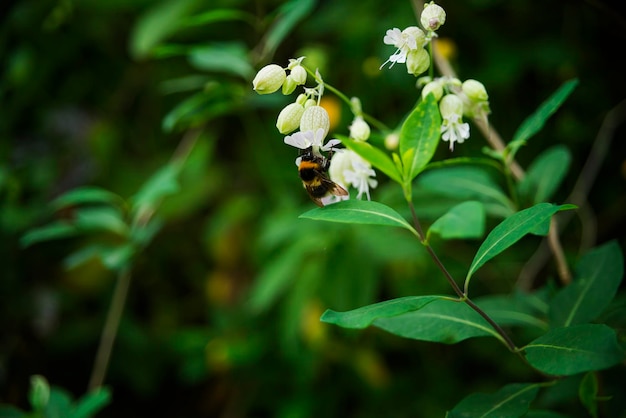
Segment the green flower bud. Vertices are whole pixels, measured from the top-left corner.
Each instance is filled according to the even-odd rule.
[[[259,94],[269,94],[277,91],[284,84],[286,77],[286,73],[284,69],[278,65],[274,64],[271,64],[264,67],[258,72],[253,81],[253,89]]]
[[[440,100],[439,107],[442,118],[446,119],[455,114],[461,117],[463,113],[463,103],[461,99],[457,95],[453,94],[447,94]]]
[[[357,116],[349,127],[350,137],[358,141],[365,141],[369,138],[370,134],[370,129],[369,125],[365,122],[363,118],[359,116]]]
[[[290,75],[286,77],[285,81],[282,85],[282,94],[284,95],[288,95],[292,93],[293,93],[298,84]]]
[[[386,149],[393,151],[397,149],[399,145],[399,134],[395,132],[388,134],[384,139],[384,144]]]
[[[49,385],[47,381],[44,376],[38,375],[33,375],[31,378],[31,385],[29,393],[29,400],[33,410],[36,411],[43,411],[48,403],[50,396],[50,389]]]
[[[423,48],[418,48],[420,49],[410,51],[407,55],[406,64],[407,68],[407,72],[416,76],[425,72],[429,68],[430,64],[430,56],[427,51]]]
[[[470,100],[475,102],[484,101],[488,100],[488,95],[484,86],[481,82],[471,79],[465,80],[462,85],[462,90]]]
[[[323,107],[316,105],[313,106],[305,107],[304,113],[302,115],[300,122],[300,131],[304,132],[308,131],[312,131],[314,132],[321,128],[324,129],[324,137],[327,135],[330,127],[330,121],[329,116],[327,112]]]
[[[305,101],[304,105],[305,109],[312,106],[316,106],[317,105],[317,101],[313,99],[309,99]]]
[[[281,134],[286,134],[290,133],[294,131],[299,127],[301,119],[305,109],[302,105],[296,102],[288,105],[281,111],[277,119],[276,126]]]
[[[446,14],[443,8],[433,2],[425,5],[421,15],[420,21],[423,27],[427,30],[431,31],[435,31],[441,26],[445,23]]]
[[[426,98],[428,94],[432,93],[434,95],[435,99],[437,102],[442,98],[443,94],[443,88],[440,82],[438,81],[432,81],[427,84],[426,84],[422,90],[421,94],[422,98]]]

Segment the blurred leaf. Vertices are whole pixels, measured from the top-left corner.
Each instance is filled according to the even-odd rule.
[[[254,74],[254,70],[248,59],[248,50],[244,44],[237,42],[224,43],[195,47],[190,50],[189,55],[189,60],[192,66],[198,69],[206,71],[223,72],[239,76],[247,80]]]
[[[573,205],[554,205],[547,203],[541,203],[516,213],[507,218],[492,230],[480,247],[472,262],[466,277],[466,285],[473,274],[473,273],[490,260],[514,244],[523,237],[532,231],[536,230],[538,226],[557,212],[561,210],[572,209]]]
[[[464,303],[443,299],[439,299],[431,302],[419,310],[388,318],[379,318],[374,321],[373,325],[398,336],[419,340],[453,344],[472,337],[491,336],[502,339],[479,314]]]
[[[110,402],[111,398],[111,394],[108,388],[101,387],[85,395],[80,399],[77,402],[74,408],[74,412],[71,418],[86,418],[90,417],[98,412]]]
[[[32,416],[30,413],[26,413],[17,408],[13,406],[0,404],[0,418],[29,418]]]
[[[484,235],[485,223],[485,211],[482,203],[474,201],[468,201],[455,206],[431,225],[427,234],[436,233],[444,239],[450,239],[479,238]]]
[[[523,348],[529,363],[538,370],[549,374],[566,376],[588,371],[605,369],[621,362],[624,358],[624,352],[618,343],[615,331],[606,325],[600,324],[582,324],[563,328],[554,329],[530,343]]]
[[[391,317],[418,310],[435,300],[443,298],[441,296],[408,296],[377,303],[345,312],[337,312],[329,309],[325,311],[320,320],[324,322],[337,325],[346,328],[351,328],[360,329],[368,327],[374,321],[379,318],[384,318]]]
[[[441,124],[441,118],[437,102],[431,93],[426,98],[420,101],[404,122],[400,132],[399,149],[404,169],[404,173],[403,178],[408,182],[412,181],[426,166],[432,158],[436,150],[441,134],[440,130]]]
[[[541,153],[533,162],[530,166],[525,177],[524,177],[519,185],[519,189],[520,195],[534,204],[548,201],[560,185],[564,177],[568,170],[571,160],[571,155],[567,148],[563,146],[554,146]]]
[[[509,384],[492,394],[475,393],[468,396],[455,406],[446,416],[448,418],[496,418],[503,417],[512,418],[524,416],[528,410],[531,402],[535,399],[541,384]]]
[[[487,171],[480,167],[470,166],[466,167],[462,166],[455,166],[435,170],[431,170],[420,175],[417,181],[418,185],[426,189],[443,195],[465,200],[477,200],[483,202],[490,212],[496,212],[501,216],[509,216],[515,212],[515,206],[503,192],[499,185],[494,181]]]
[[[120,270],[128,266],[129,262],[136,252],[135,246],[129,243],[127,244],[102,248],[99,255],[103,263],[109,270],[116,271]]]
[[[237,20],[249,22],[254,22],[255,17],[243,11],[232,9],[217,9],[194,15],[183,19],[180,25],[189,27],[206,25],[211,23],[229,21]]]
[[[79,230],[89,232],[99,231],[108,232],[124,236],[128,233],[128,227],[122,216],[120,211],[112,207],[85,207],[74,210],[74,217],[73,222]]]
[[[544,410],[531,410],[523,417],[528,418],[569,418],[569,417],[552,411]]]
[[[82,187],[73,189],[56,198],[51,204],[56,210],[69,206],[88,204],[95,204],[99,203],[104,204],[119,204],[123,203],[123,199],[118,195],[107,190],[97,187]]]
[[[575,277],[572,283],[560,290],[556,295],[551,303],[550,310],[550,320],[553,326],[561,326],[566,327],[577,324],[589,322],[597,318],[608,306],[616,294],[622,280],[624,271],[622,250],[615,240],[592,250],[582,257],[577,267]]]
[[[39,412],[44,410],[50,398],[50,387],[45,377],[38,375],[32,375],[30,381],[30,389],[28,395],[29,401],[33,411]]]
[[[417,236],[417,232],[413,228],[404,218],[391,208],[381,203],[372,201],[354,200],[355,199],[338,202],[324,207],[313,209],[298,216],[301,218],[332,222],[358,224],[365,224],[400,227],[407,229]]]
[[[64,389],[54,386],[51,388],[50,399],[45,410],[44,414],[46,418],[66,418],[72,416],[72,396]]]
[[[181,169],[181,165],[170,163],[164,166],[154,173],[142,186],[132,199],[132,208],[135,213],[140,213],[147,210],[154,210],[162,198],[175,193],[179,190],[179,186],[177,178]]]
[[[579,388],[579,398],[581,402],[585,407],[589,413],[593,418],[598,418],[598,406],[597,402],[598,394],[598,383],[596,375],[593,371],[586,373],[581,382]]]
[[[278,15],[276,19],[266,36],[263,52],[263,56],[273,55],[280,44],[297,24],[312,11],[316,3],[316,0],[290,0],[282,4],[278,11]]]
[[[30,230],[21,237],[20,243],[23,248],[39,242],[49,240],[65,238],[75,236],[81,233],[77,227],[67,221],[57,221],[41,227]]]
[[[497,295],[485,296],[474,299],[474,302],[496,322],[503,327],[519,326],[521,327],[538,329],[543,331],[547,331],[549,327],[547,321],[542,318],[546,315],[537,307],[538,303],[543,305],[543,301],[535,294],[520,294],[510,295]]]
[[[355,152],[373,165],[373,166],[381,171],[390,178],[400,184],[402,184],[402,177],[392,159],[382,150],[373,146],[366,142],[360,141],[355,141],[346,137],[336,135],[347,148]]]
[[[558,109],[571,93],[578,83],[577,78],[566,82],[554,93],[545,101],[541,105],[541,106],[520,125],[513,137],[513,141],[526,141],[542,129],[547,119]]]
[[[129,47],[131,55],[134,59],[143,59],[150,55],[154,47],[174,33],[180,26],[185,16],[189,14],[194,6],[198,2],[195,0],[168,0],[154,3],[154,6],[142,15],[135,24],[131,35]]]

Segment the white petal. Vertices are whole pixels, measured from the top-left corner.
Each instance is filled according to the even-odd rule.
[[[284,137],[284,143],[291,146],[301,149],[305,149],[309,148],[312,144],[307,138],[305,134],[301,132],[296,132],[295,134]]]

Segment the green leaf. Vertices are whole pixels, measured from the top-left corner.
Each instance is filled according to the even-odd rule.
[[[538,296],[534,294],[522,293],[517,293],[512,295],[498,295],[486,296],[474,299],[474,302],[498,324],[503,327],[519,326],[520,327],[538,329],[545,332],[549,329],[548,323],[545,319],[545,313],[541,308],[545,307],[545,302]]]
[[[123,199],[118,195],[107,190],[97,187],[92,187],[88,186],[74,189],[67,192],[55,199],[51,204],[56,210],[71,206],[87,204],[119,204],[123,203]]]
[[[379,318],[373,321],[373,325],[393,334],[403,337],[418,340],[453,344],[472,337],[492,336],[501,340],[501,338],[485,320],[465,303],[443,299],[439,299],[431,302],[419,310],[388,318]]]
[[[355,141],[348,138],[347,137],[337,136],[347,148],[355,152],[390,178],[400,184],[402,184],[402,177],[396,165],[387,153],[375,147],[366,142],[360,141]]]
[[[110,402],[111,398],[111,394],[108,388],[101,387],[87,394],[80,399],[75,406],[72,418],[86,418],[90,417],[98,412]]]
[[[30,380],[31,382],[30,389],[28,395],[29,401],[31,406],[33,410],[39,412],[44,410],[49,401],[50,397],[50,387],[45,377],[40,375],[33,375]]]
[[[488,261],[496,256],[511,246],[527,234],[537,230],[538,226],[540,225],[560,210],[570,209],[572,205],[563,205],[559,206],[546,203],[541,203],[516,213],[507,218],[492,230],[480,247],[472,262],[466,277],[466,284],[476,271]]]
[[[217,10],[212,10],[185,18],[181,22],[181,26],[189,27],[198,26],[202,26],[217,22],[232,21],[236,20],[254,23],[254,16],[242,11],[233,9],[215,9]]]
[[[533,204],[548,201],[560,185],[564,177],[568,170],[571,160],[571,154],[565,146],[555,146],[545,151],[537,157],[530,166],[525,176],[519,185],[519,194]]]
[[[597,318],[608,306],[616,294],[621,283],[624,271],[622,251],[616,241],[612,241],[594,249],[581,258],[578,264],[573,282],[559,291],[553,299],[550,309],[550,320],[553,325],[566,327],[571,325],[589,322]]]
[[[134,27],[131,35],[129,48],[132,56],[136,59],[140,59],[148,57],[151,53],[154,47],[171,35],[179,28],[184,17],[188,15],[197,1],[195,0],[171,0],[154,3],[154,6],[139,18]]]
[[[428,234],[432,233],[436,233],[444,239],[480,238],[484,234],[485,224],[485,210],[482,203],[474,201],[468,201],[453,207],[445,214],[434,222],[429,229]]]
[[[509,384],[492,394],[475,393],[470,395],[465,398],[450,411],[446,416],[448,418],[498,418],[503,417],[512,418],[524,416],[527,412],[531,403],[536,397],[541,384]]]
[[[377,303],[365,306],[352,310],[344,312],[337,312],[329,309],[325,311],[321,318],[322,322],[333,324],[346,328],[360,329],[365,328],[372,324],[374,320],[381,318],[387,318],[418,310],[435,300],[442,299],[442,296],[408,296]]]
[[[515,213],[515,206],[504,193],[501,188],[493,179],[486,170],[481,167],[469,166],[454,166],[429,171],[421,174],[417,181],[417,185],[428,190],[435,192],[441,195],[455,198],[461,200],[477,200],[484,203],[488,212],[504,217]]]
[[[425,99],[421,100],[404,122],[400,132],[399,149],[404,169],[404,179],[409,182],[416,177],[426,166],[430,162],[436,150],[441,134],[441,118],[438,106],[433,94],[429,94]]]
[[[570,417],[551,411],[545,410],[531,410],[523,417],[528,418],[570,418]]]
[[[128,227],[120,211],[112,207],[86,207],[75,210],[73,222],[80,231],[89,232],[98,232],[96,231],[110,232],[118,235],[125,236],[128,232]]]
[[[171,163],[164,166],[157,171],[144,183],[140,189],[132,199],[132,205],[134,213],[155,209],[162,199],[167,196],[178,192],[179,188],[178,178],[181,168],[179,165]]]
[[[417,232],[404,218],[391,208],[381,203],[371,201],[355,200],[346,200],[323,207],[313,209],[299,216],[301,218],[341,223],[362,224],[389,226],[399,227],[407,229],[417,236]]]
[[[65,238],[78,235],[81,231],[74,225],[66,221],[57,221],[41,227],[30,230],[21,237],[20,241],[21,247],[27,247],[36,243],[44,241]]]
[[[230,43],[224,43],[202,46],[191,49],[189,56],[189,60],[192,66],[200,70],[216,72],[223,72],[239,76],[245,79],[251,78],[254,73],[253,67],[250,63],[248,57],[248,49],[242,44],[235,41]]]
[[[51,388],[50,399],[45,409],[44,416],[47,418],[63,418],[72,416],[72,397],[69,392],[59,387],[54,386]]]
[[[523,122],[518,129],[513,137],[513,141],[525,141],[534,135],[542,129],[547,119],[558,109],[571,93],[578,83],[578,80],[574,79],[566,82],[554,93],[545,101],[541,105],[538,109]]]
[[[275,22],[267,33],[263,55],[271,55],[288,35],[294,27],[312,11],[316,3],[316,0],[289,0],[280,7],[278,11],[278,15]]]
[[[594,372],[588,372],[583,378],[580,384],[579,389],[579,397],[582,403],[593,418],[598,418],[598,383],[596,375]]]
[[[614,330],[604,324],[583,324],[562,328],[555,328],[524,347],[527,360],[535,368],[543,372],[554,375],[572,375],[584,372],[604,369],[620,363],[624,358],[624,352],[619,344]]]
[[[24,412],[17,408],[13,406],[9,405],[4,405],[0,404],[0,418],[32,418],[32,414]]]

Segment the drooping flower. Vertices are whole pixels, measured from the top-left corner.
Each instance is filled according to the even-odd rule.
[[[253,81],[253,89],[259,94],[269,94],[274,92],[281,88],[286,78],[286,73],[283,68],[276,64],[269,64],[264,67],[258,72]]]
[[[384,43],[388,45],[392,45],[396,47],[396,51],[390,56],[388,60],[383,63],[380,68],[383,68],[387,63],[391,62],[390,69],[396,63],[405,63],[409,52],[418,50],[418,49],[423,47],[425,42],[425,35],[422,30],[415,26],[411,26],[401,31],[397,28],[387,30],[383,40]]]
[[[463,143],[470,135],[469,123],[462,123],[463,107],[463,101],[457,96],[453,94],[446,94],[441,100],[439,106],[441,115],[443,119],[441,127],[442,139],[444,141],[449,142],[451,151],[453,151],[455,143]]]
[[[356,116],[353,121],[349,128],[350,134],[350,138],[359,141],[368,141],[371,131],[369,125],[365,121],[362,116]]]
[[[361,199],[364,194],[370,201],[370,188],[375,188],[379,182],[374,178],[376,174],[369,163],[353,151],[349,150],[342,150],[342,152],[336,153],[333,157],[330,164],[329,173],[331,180],[345,187],[350,185],[358,190],[357,199]]]

